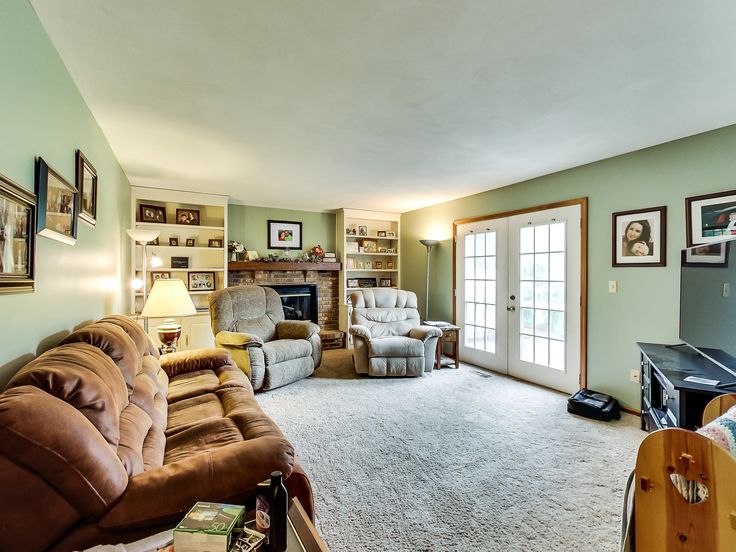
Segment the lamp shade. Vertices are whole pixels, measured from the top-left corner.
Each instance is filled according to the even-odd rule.
[[[160,234],[159,230],[130,229],[129,229],[125,230],[129,236],[135,241],[141,243],[146,243],[151,242],[157,238]]]
[[[196,309],[186,288],[183,281],[178,279],[160,279],[155,281],[142,311],[141,316],[145,318],[158,317],[164,318],[169,317],[191,316],[197,313]]]

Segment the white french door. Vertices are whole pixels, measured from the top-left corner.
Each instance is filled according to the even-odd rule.
[[[456,319],[461,328],[460,356],[462,360],[565,392],[573,392],[579,389],[580,378],[581,242],[581,205],[568,206],[459,225],[457,229],[456,266]]]

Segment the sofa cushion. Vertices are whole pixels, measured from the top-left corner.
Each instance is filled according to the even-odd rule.
[[[168,414],[168,425],[166,431],[167,436],[180,432],[193,426],[211,419],[221,419],[224,415],[223,405],[214,393],[206,393],[177,401],[169,405]]]
[[[371,339],[369,343],[369,357],[424,357],[424,346],[422,341],[413,338],[396,336],[398,337],[384,337]]]
[[[373,376],[422,376],[424,372],[424,359],[420,357],[370,357],[368,363],[369,374]]]
[[[301,339],[279,339],[281,340],[272,341],[264,344],[262,348],[267,366],[272,366],[279,363],[300,358],[309,357],[311,362],[312,347],[309,341]]]

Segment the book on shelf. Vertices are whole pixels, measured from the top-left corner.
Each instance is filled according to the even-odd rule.
[[[205,502],[197,502],[176,527],[174,531],[174,547],[177,552],[197,552],[201,550],[228,552],[234,539],[243,527],[244,506]]]

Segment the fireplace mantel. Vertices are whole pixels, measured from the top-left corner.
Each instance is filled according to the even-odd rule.
[[[341,267],[341,262],[322,262],[318,263],[302,262],[275,262],[253,261],[247,261],[243,262],[228,262],[228,271],[274,271],[285,270],[292,271],[296,270],[309,271],[340,271]]]

